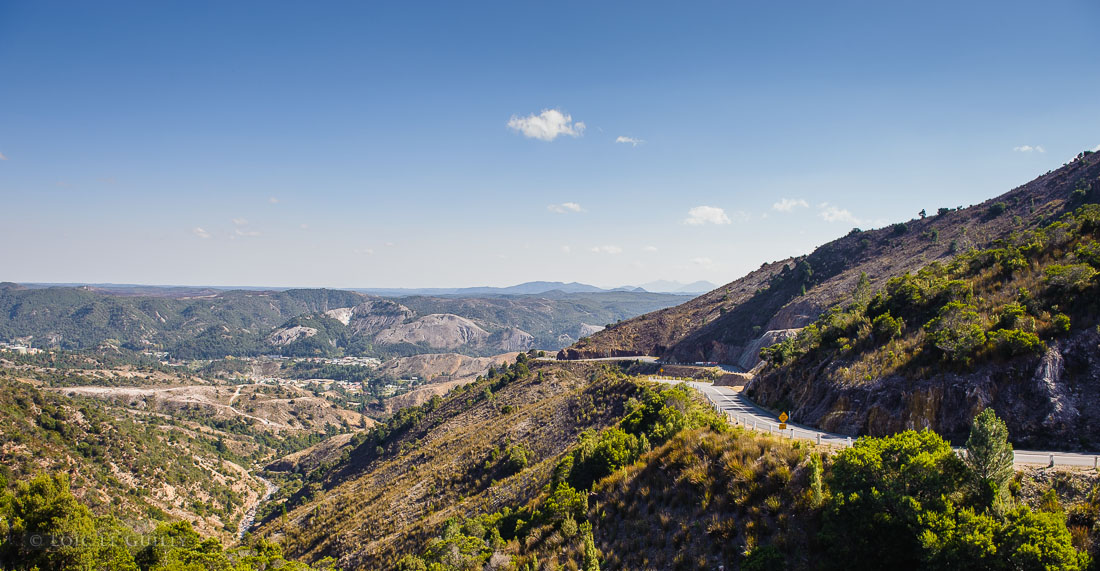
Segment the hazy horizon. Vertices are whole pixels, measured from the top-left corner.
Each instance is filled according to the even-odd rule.
[[[57,282],[23,281],[0,279],[0,283],[7,282],[23,285],[68,287],[73,286],[97,286],[171,288],[207,288],[224,290],[239,289],[268,289],[272,290],[305,289],[374,290],[419,290],[438,289],[443,290],[481,288],[505,288],[537,282],[589,285],[607,290],[626,287],[641,287],[650,283],[676,280],[655,280],[634,284],[603,285],[561,280],[533,280],[525,282],[496,285],[480,284],[456,286],[447,285],[437,286],[392,287],[386,286],[314,286],[259,284],[220,284],[198,283],[193,284],[171,283],[90,282],[82,281],[61,281]],[[696,280],[695,282],[681,283],[680,286],[687,286],[703,280]],[[665,293],[661,291],[652,291],[652,293]],[[717,287],[725,284],[713,284]]]

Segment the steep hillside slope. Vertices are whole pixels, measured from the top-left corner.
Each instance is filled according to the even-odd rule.
[[[850,302],[831,310],[793,337],[763,352],[769,364],[746,387],[749,395],[769,405],[791,409],[797,419],[835,431],[865,434],[885,434],[908,428],[930,427],[947,436],[961,440],[974,413],[991,406],[1007,419],[1010,428],[1027,446],[1095,448],[1100,441],[1100,414],[1090,405],[1100,398],[1100,279],[1100,204],[1085,204],[1046,226],[1017,233],[987,249],[963,253],[947,264],[930,264],[918,272],[889,280],[877,294],[865,283],[855,289]]]
[[[270,516],[259,532],[281,541],[292,555],[314,561],[326,555],[336,556],[345,568],[385,568],[430,536],[449,518],[521,505],[536,494],[548,480],[561,454],[574,443],[583,430],[604,428],[623,415],[625,403],[639,388],[605,365],[533,363],[530,371],[523,359],[504,373],[492,372],[487,378],[454,390],[445,400],[438,397],[420,407],[399,411],[386,427],[373,432],[333,468],[311,475],[309,482],[289,500],[286,518]]]
[[[252,474],[275,458],[310,446],[329,436],[371,426],[375,423],[356,411],[353,404],[329,394],[321,396],[290,384],[231,383],[202,377],[154,363],[153,368],[86,353],[50,352],[32,355],[0,354],[0,489],[30,480],[37,472],[66,473],[73,493],[97,515],[112,515],[148,526],[182,520],[190,522],[200,532],[227,540],[235,538],[240,523],[265,493],[265,485]]]
[[[945,260],[975,247],[983,248],[1016,232],[1037,228],[1065,213],[1070,196],[1078,189],[1093,188],[1100,168],[1100,155],[1091,153],[1008,193],[968,208],[951,209],[948,204],[927,216],[873,231],[852,230],[849,234],[820,247],[807,256],[767,264],[744,277],[682,305],[634,318],[595,334],[562,351],[559,356],[566,359],[615,355],[656,355],[679,361],[710,361],[755,366],[760,338],[770,332],[799,328],[809,324],[826,309],[845,300],[863,273],[869,276],[872,287],[880,287],[890,278],[917,270],[932,261]]]
[[[843,451],[731,427],[688,386],[653,386],[616,368],[578,363],[536,363],[532,372],[522,359],[506,372],[472,385],[482,393],[458,392],[395,419],[386,429],[352,440],[359,445],[336,464],[320,467],[291,499],[285,516],[275,508],[261,530],[270,539],[285,540],[291,553],[311,562],[332,554],[343,568],[464,570],[617,569],[968,569],[972,568],[1085,569],[1095,548],[1100,502],[1095,492],[1096,474],[1044,470],[998,476],[1005,503],[995,506],[967,485],[975,475],[948,443],[933,432],[906,432],[881,439],[865,438]],[[555,393],[552,407],[516,405],[538,386]]]

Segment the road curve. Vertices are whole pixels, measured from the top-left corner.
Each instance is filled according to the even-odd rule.
[[[778,434],[787,437],[814,441],[823,444],[842,446],[850,446],[853,441],[852,437],[823,431],[788,421],[786,430],[779,431],[779,422],[775,415],[749,400],[740,391],[728,386],[716,386],[706,383],[657,377],[649,377],[651,381],[668,384],[678,384],[684,382],[703,393],[719,412],[723,412],[730,422],[750,429]],[[1051,451],[1015,450],[1015,464],[1021,465],[1068,466],[1096,468],[1100,462],[1100,453],[1079,453]]]

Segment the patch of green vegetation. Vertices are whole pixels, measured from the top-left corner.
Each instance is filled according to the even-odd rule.
[[[0,567],[14,571],[45,569],[60,571],[81,571],[89,569],[106,569],[120,571],[214,570],[259,571],[266,569],[283,569],[289,571],[310,571],[310,566],[285,560],[277,544],[261,540],[228,550],[217,539],[201,537],[186,521],[161,524],[150,533],[139,533],[112,517],[97,517],[70,492],[68,479],[62,474],[52,475],[41,474],[19,484],[13,491],[0,493]],[[326,560],[311,569],[333,569],[332,560]]]
[[[1024,506],[1009,506],[1000,491],[1011,477],[1011,449],[1007,444],[1007,432],[991,412],[978,416],[972,429],[967,463],[960,460],[948,443],[931,431],[909,431],[885,438],[860,438],[854,447],[837,454],[827,481],[831,493],[822,511],[822,537],[827,569],[921,568],[932,569],[1086,569],[1090,556],[1075,549],[1063,512],[1034,512]],[[1007,449],[1007,472],[1004,453]]]
[[[539,569],[539,560],[552,560],[582,569],[598,569],[601,555],[595,545],[588,498],[594,483],[635,463],[655,445],[663,444],[683,431],[703,428],[720,433],[729,432],[729,426],[692,390],[683,384],[671,387],[643,388],[638,396],[630,400],[623,418],[617,425],[597,433],[590,430],[582,433],[573,449],[558,462],[545,492],[526,506],[515,509],[508,507],[496,512],[464,519],[456,518],[449,520],[438,537],[429,541],[419,553],[403,556],[398,567],[404,569],[466,569],[483,567],[495,557],[503,557],[502,552],[506,545],[520,546],[520,555],[509,558],[517,569]],[[516,449],[511,444],[504,449]]]
[[[916,273],[890,279],[880,291],[865,301],[856,293],[850,302],[832,308],[794,337],[762,350],[761,355],[774,370],[803,369],[825,360],[840,360],[852,365],[845,368],[849,380],[872,378],[899,371],[919,378],[929,366],[946,363],[962,370],[983,361],[1040,355],[1054,338],[1071,332],[1073,323],[1094,323],[1100,315],[1100,254],[1100,205],[1088,204],[1044,227],[1016,234],[986,250],[975,250],[961,254],[947,264],[933,262]]]

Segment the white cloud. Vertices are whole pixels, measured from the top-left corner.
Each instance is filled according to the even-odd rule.
[[[606,245],[593,247],[590,250],[595,253],[601,253],[613,255],[622,253],[622,248],[618,246],[612,245]]]
[[[204,239],[208,239],[212,237],[207,231],[200,227],[195,227],[192,231],[197,237]]]
[[[1045,149],[1041,146],[1022,145],[1013,148],[1014,151],[1018,152],[1031,153],[1029,152],[1045,153]]]
[[[698,206],[689,210],[688,214],[688,218],[684,220],[684,224],[695,225],[700,225],[709,223],[716,224],[730,224],[731,220],[722,208],[709,206]]]
[[[582,206],[575,202],[565,202],[560,204],[552,204],[547,206],[547,209],[552,212],[562,214],[570,212],[583,212]]]
[[[618,143],[630,144],[635,147],[639,144],[644,143],[644,140],[626,136],[618,136],[614,142]]]
[[[367,255],[369,256],[374,254],[374,250],[371,248],[360,248],[362,249],[358,249],[354,250],[354,253],[358,255]]]
[[[276,197],[271,197],[268,199],[271,204],[276,204],[280,202],[280,200]]]
[[[713,260],[708,257],[703,256],[699,257],[691,258],[691,262],[696,265],[705,268],[713,268],[714,264]]]
[[[806,208],[810,205],[803,199],[794,199],[784,198],[773,204],[772,208],[777,211],[785,212],[789,212],[796,208]]]
[[[513,115],[506,126],[528,137],[550,142],[562,134],[574,137],[578,137],[582,135],[586,127],[584,123],[580,121],[574,122],[571,116],[557,109],[546,109],[537,115],[533,114],[523,117]]]
[[[840,208],[826,203],[819,204],[819,216],[827,222],[845,222],[857,224],[861,221],[853,215],[849,210]]]
[[[659,251],[658,250],[658,248],[654,246],[647,246],[642,249],[645,252],[650,252],[650,253]]]
[[[243,218],[235,218],[231,220],[235,225],[240,226],[244,226],[248,224],[248,220]]]
[[[8,158],[2,153],[0,153],[0,160],[8,160]]]
[[[261,235],[260,231],[250,230],[246,231],[241,229],[235,229],[233,237],[253,237]]]
[[[308,224],[303,223],[299,225],[299,228],[302,230],[307,230],[310,228]]]
[[[567,245],[563,245],[565,246],[561,246],[561,251],[566,254],[572,253],[571,252],[571,247]]]
[[[1094,152],[1100,152],[1100,145],[1097,145],[1096,147],[1091,150]],[[3,159],[6,160],[6,159],[7,158]],[[0,156],[2,156],[1,154]]]

